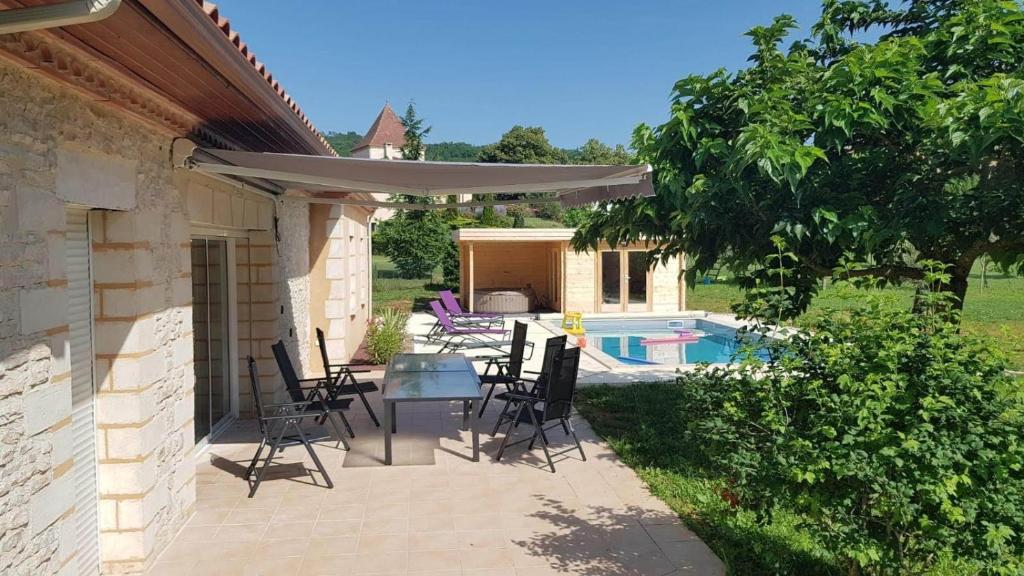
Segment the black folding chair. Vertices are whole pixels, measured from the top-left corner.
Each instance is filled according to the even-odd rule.
[[[526,347],[527,325],[517,320],[514,325],[510,353],[506,355],[487,357],[484,373],[480,375],[481,386],[490,385],[488,392],[480,408],[479,415],[482,416],[490,399],[497,385],[501,384],[510,389],[521,380],[521,376]],[[489,373],[493,367],[497,371],[493,374]]]
[[[302,430],[301,424],[304,419],[318,417],[320,412],[306,412],[307,402],[274,404],[264,405],[262,401],[257,364],[250,355],[247,360],[258,426],[261,437],[256,453],[246,471],[244,476],[247,482],[256,474],[255,479],[250,485],[249,498],[253,497],[276,453],[288,445],[303,444],[329,488],[333,488],[333,484],[307,437]],[[263,465],[257,473],[256,468],[263,451],[268,445],[270,448]],[[294,435],[290,436],[286,434],[289,428],[294,428]],[[274,430],[276,424],[280,424],[280,428],[275,435]]]
[[[352,429],[344,413],[350,407],[351,399],[336,399],[332,400],[327,397],[327,387],[324,379],[320,378],[299,379],[291,362],[283,342],[279,341],[272,345],[272,350],[289,395],[293,403],[306,403],[306,412],[315,412],[318,416],[318,422],[322,424],[325,420],[329,421],[337,433],[341,444],[348,450],[349,446],[343,434],[330,415],[335,414],[339,416],[350,436],[355,437]],[[303,384],[313,382],[312,386]]]
[[[499,461],[506,447],[529,441],[528,450],[532,450],[539,436],[548,464],[553,474],[555,469],[546,432],[560,425],[567,436],[571,436],[583,460],[587,460],[585,454],[572,426],[571,419],[580,358],[580,348],[572,348],[565,351],[558,365],[547,380],[546,385],[541,393],[535,395],[518,393],[510,393],[510,398],[516,407],[515,415],[511,419],[496,457]],[[531,424],[534,428],[533,435],[513,443],[507,444],[514,424]],[[564,451],[554,455],[561,455]]]
[[[358,382],[355,373],[369,373],[369,369],[352,369],[359,364],[331,364],[326,349],[326,340],[323,330],[316,328],[316,333],[322,361],[327,380],[327,400],[334,400],[341,396],[351,396],[358,395],[374,424],[380,428],[380,424],[364,393],[380,391],[375,382],[369,381]]]
[[[513,416],[513,406],[511,394],[515,393],[536,395],[545,387],[552,374],[557,373],[557,367],[560,363],[565,350],[567,339],[565,335],[550,338],[546,340],[541,372],[523,371],[527,373],[537,375],[536,379],[521,378],[512,384],[507,392],[503,392],[493,396],[497,400],[506,402],[496,422],[491,435],[494,436],[503,422],[511,420]],[[531,385],[530,389],[525,388],[527,384]]]

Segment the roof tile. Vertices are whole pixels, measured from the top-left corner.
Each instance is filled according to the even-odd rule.
[[[405,146],[405,128],[400,119],[387,102],[367,133],[357,145],[352,148],[356,150],[371,146],[382,147],[386,144],[390,144],[397,148]]]

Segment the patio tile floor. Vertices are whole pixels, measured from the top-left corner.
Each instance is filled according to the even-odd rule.
[[[239,421],[201,454],[197,475],[198,497],[194,516],[159,557],[149,573],[155,575],[336,575],[407,574],[467,576],[586,574],[616,576],[643,575],[725,574],[721,561],[659,500],[650,495],[635,474],[577,417],[576,428],[587,455],[585,463],[559,430],[549,435],[555,445],[557,474],[547,470],[540,447],[526,453],[525,444],[508,449],[501,463],[493,459],[503,435],[481,434],[481,462],[471,462],[470,433],[461,431],[461,402],[399,405],[394,467],[383,466],[383,432],[374,426],[357,401],[348,416],[356,432],[349,453],[335,446],[335,439],[323,438],[315,447],[335,485],[327,490],[302,447],[289,447],[278,458],[253,499],[246,498],[248,483],[240,477],[255,450],[256,432],[252,421]],[[482,430],[489,432],[501,407],[492,402],[483,418]],[[375,412],[383,413],[379,394],[373,395]],[[328,429],[313,426],[309,432],[323,435]]]

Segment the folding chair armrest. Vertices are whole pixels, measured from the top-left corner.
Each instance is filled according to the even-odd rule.
[[[336,368],[348,368],[348,371],[353,372],[370,372],[370,369],[353,369],[350,367],[361,366],[368,366],[364,363],[340,363],[338,364],[329,364],[329,367]]]
[[[525,394],[509,393],[507,398],[511,400],[520,401],[532,404],[542,401],[541,397]]]
[[[524,354],[524,360],[531,360],[535,349],[535,346],[533,342],[527,341],[524,346],[529,350]]]
[[[265,421],[270,420],[276,420],[299,419],[304,418],[319,417],[322,415],[321,412],[302,412],[300,413],[285,415],[265,416],[261,419]]]
[[[313,378],[304,378],[298,379],[298,382],[321,382],[329,378],[319,377],[315,377]]]
[[[266,404],[262,406],[265,408],[282,408],[287,407],[306,406],[310,403],[306,402],[288,402],[286,403]]]

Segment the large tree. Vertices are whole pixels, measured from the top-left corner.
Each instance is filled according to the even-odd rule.
[[[543,128],[539,127],[526,127],[517,125],[503,134],[499,142],[485,146],[480,150],[478,159],[480,162],[495,163],[532,164],[558,164],[567,163],[565,152],[551,145]]]
[[[425,154],[425,149],[424,138],[433,130],[431,126],[423,126],[424,120],[418,117],[416,113],[414,102],[410,101],[408,105],[405,113],[401,119],[402,124],[405,129],[404,136],[405,142],[401,149],[404,159],[411,160],[420,160],[424,158]]]
[[[773,256],[790,267],[785,287],[795,314],[806,306],[818,287],[818,280],[845,266],[845,275],[875,276],[892,281],[921,279],[926,261],[939,261],[949,266],[949,289],[962,304],[972,263],[983,254],[1006,266],[1021,262],[1024,249],[1024,17],[1020,3],[1012,0],[916,0],[901,3],[882,0],[824,0],[821,19],[811,27],[811,37],[781,48],[795,22],[789,15],[748,32],[756,49],[746,70],[689,76],[675,84],[669,120],[658,127],[638,126],[633,139],[640,158],[656,168],[656,197],[605,205],[580,231],[573,244],[582,250],[604,239],[612,243],[650,239],[655,256],[687,255],[688,275],[726,264],[743,274],[749,283],[765,271],[763,263]]]

